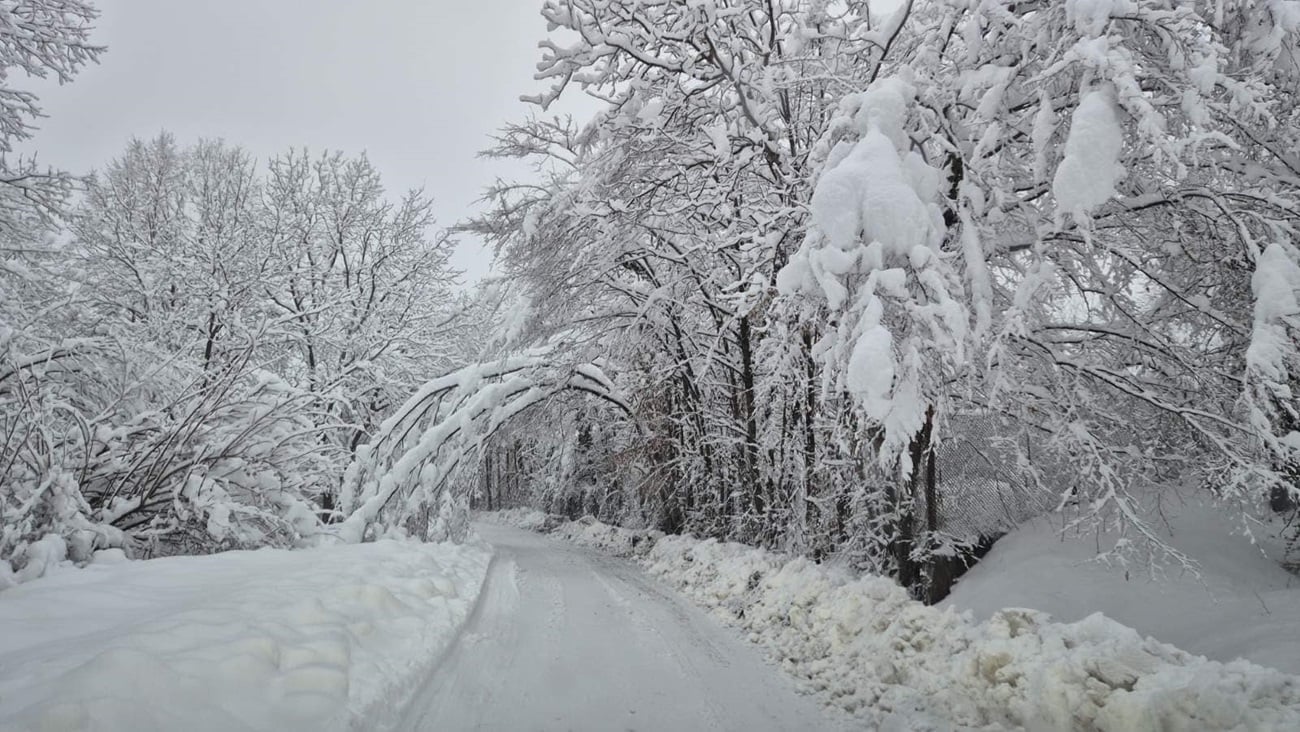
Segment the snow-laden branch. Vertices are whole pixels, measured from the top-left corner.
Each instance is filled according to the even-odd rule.
[[[383,423],[367,445],[361,446],[345,475],[341,503],[347,517],[334,531],[338,539],[356,543],[367,537],[367,529],[378,524],[392,527],[429,508],[446,491],[446,481],[467,456],[476,452],[499,429],[529,409],[567,390],[576,390],[610,402],[631,417],[631,406],[619,395],[612,380],[597,364],[587,363],[565,368],[555,363],[554,349],[544,347],[486,363],[474,364],[428,382]]]

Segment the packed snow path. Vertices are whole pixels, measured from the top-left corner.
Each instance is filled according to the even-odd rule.
[[[778,669],[765,663],[756,649],[627,562],[517,529],[478,523],[477,531],[498,549],[479,604],[460,638],[415,700],[402,727],[411,730],[815,730],[838,728],[839,723],[813,699],[799,695]]]

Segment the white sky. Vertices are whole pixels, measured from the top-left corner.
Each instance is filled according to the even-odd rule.
[[[546,27],[537,11],[541,0],[97,0],[101,15],[94,41],[110,47],[98,66],[86,69],[70,86],[34,85],[48,117],[25,152],[36,150],[43,163],[83,173],[119,155],[131,136],[149,137],[166,128],[185,144],[200,137],[221,138],[244,147],[262,159],[294,146],[368,153],[393,193],[422,184],[433,197],[441,225],[462,219],[494,176],[515,174],[516,167],[475,157],[488,143],[487,135],[508,121],[521,121],[531,109],[517,98],[541,87],[532,77]],[[472,281],[486,272],[491,255],[475,241],[463,242],[455,261]],[[595,107],[581,103],[570,108],[588,113]]]

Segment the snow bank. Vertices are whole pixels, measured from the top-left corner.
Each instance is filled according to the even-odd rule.
[[[617,529],[589,519],[560,526],[554,533],[639,559],[653,573],[766,648],[774,660],[827,702],[843,708],[882,729],[1175,730],[1298,729],[1300,725],[1300,678],[1238,660],[1225,664],[1192,655],[1156,641],[1097,613],[1067,624],[1053,622],[1048,614],[1026,609],[1000,609],[978,624],[969,613],[918,604],[892,580],[874,576],[855,576],[843,570],[742,545]]]
[[[1227,664],[1208,661],[1147,638],[1097,613],[1073,624],[1054,623],[1046,613],[1006,608],[978,625],[967,615],[914,602],[898,584],[880,577],[853,577],[802,559],[792,559],[743,546],[667,536],[645,558],[650,571],[749,634],[751,639],[766,646],[782,666],[834,703],[885,724],[913,726],[919,717],[932,728],[1163,730],[1300,729],[1300,679],[1242,661]]]
[[[112,554],[82,570],[60,569],[43,578],[0,592],[0,729],[190,730],[383,729],[397,723],[406,697],[427,674],[470,613],[486,574],[491,551],[482,543],[462,545],[384,541],[297,551],[265,550],[116,563]]]
[[[570,521],[563,515],[550,514],[529,508],[513,508],[492,512],[483,512],[476,515],[476,520],[510,526],[526,530],[549,533],[577,544],[618,556],[630,558],[644,556],[657,541],[665,535],[661,532],[652,530],[634,530],[603,523],[590,516],[586,516],[576,521]]]
[[[633,530],[601,523],[589,515],[577,521],[563,523],[552,530],[553,534],[579,544],[604,551],[621,557],[644,557],[657,542],[665,536],[662,532],[650,530]]]
[[[530,508],[511,508],[499,511],[479,512],[474,515],[475,520],[480,520],[485,522],[515,527],[531,531],[548,532],[567,519],[555,516]]]
[[[1070,622],[1098,611],[1146,635],[1222,662],[1239,658],[1300,675],[1300,579],[1279,566],[1285,546],[1262,525],[1255,542],[1234,529],[1233,521],[1212,504],[1191,500],[1181,503],[1168,501],[1150,524],[1167,529],[1169,545],[1199,564],[1198,574],[1171,569],[1166,576],[1154,578],[1139,567],[1126,572],[1091,561],[1099,549],[1108,551],[1119,537],[1114,534],[1090,535],[1083,541],[1062,541],[1059,522],[1041,519],[1028,523],[998,541],[989,554],[961,579],[944,605],[970,611],[984,619],[1006,605],[1033,608]]]

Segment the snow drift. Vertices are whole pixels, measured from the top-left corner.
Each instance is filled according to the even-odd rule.
[[[1224,662],[1239,658],[1300,675],[1300,578],[1285,570],[1279,560],[1285,556],[1285,543],[1276,536],[1282,525],[1256,525],[1254,538],[1232,530],[1233,520],[1211,503],[1189,499],[1183,502],[1166,501],[1153,525],[1167,531],[1168,546],[1197,563],[1196,573],[1175,566],[1156,576],[1148,568],[1132,567],[1128,572],[1093,561],[1098,550],[1109,551],[1122,537],[1111,531],[1089,533],[1084,540],[1062,540],[1060,522],[1044,517],[1027,523],[998,541],[987,555],[956,583],[953,593],[942,603],[984,619],[1008,605],[1044,611],[1063,621],[1077,621],[1097,611],[1140,632],[1193,653]]]
[[[268,549],[134,562],[121,561],[121,551],[103,553],[85,570],[57,569],[46,577],[0,592],[0,729],[189,730],[384,729],[397,722],[406,698],[437,661],[471,611],[486,574],[491,552],[481,543],[461,545],[384,541],[369,544],[290,551]]]

